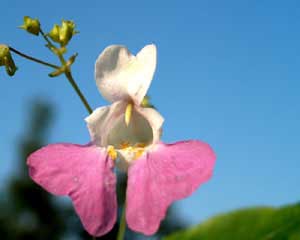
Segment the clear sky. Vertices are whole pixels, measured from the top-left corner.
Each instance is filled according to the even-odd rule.
[[[214,214],[245,206],[262,205],[280,205],[300,201],[300,129],[299,125],[300,119],[300,0],[280,0],[175,1],[98,1],[94,0],[84,1],[34,1],[2,0],[0,20],[1,27],[0,42],[5,43],[34,56],[56,63],[56,59],[47,51],[42,40],[16,28],[21,25],[23,16],[27,15],[40,18],[46,32],[62,19],[71,19],[75,21],[80,32],[70,43],[70,54],[76,51],[80,54],[73,68],[75,78],[93,108],[108,104],[99,94],[94,81],[94,63],[99,53],[109,44],[123,44],[135,53],[146,44],[155,43],[158,48],[158,66],[149,93],[154,103],[165,119],[163,141],[170,142],[186,139],[201,139],[211,144],[217,154],[217,162],[214,177],[188,199],[180,201],[177,205],[183,216],[191,223],[196,223]],[[5,185],[5,180],[15,171],[15,146],[18,142],[18,138],[25,130],[26,116],[31,99],[36,96],[44,97],[55,105],[57,117],[49,142],[61,142],[86,143],[90,139],[83,119],[88,114],[64,77],[51,79],[46,76],[51,70],[15,56],[19,70],[13,78],[7,77],[2,67],[0,71],[0,107],[1,111],[0,126],[0,188]]]

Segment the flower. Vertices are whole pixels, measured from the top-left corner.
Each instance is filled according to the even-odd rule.
[[[129,227],[135,231],[150,235],[155,233],[169,206],[174,201],[188,196],[211,177],[215,160],[215,154],[208,144],[197,140],[183,141],[170,144],[165,144],[160,141],[163,118],[155,109],[141,106],[152,79],[156,66],[156,45],[146,45],[135,57],[123,46],[112,45],[103,51],[96,62],[95,71],[96,83],[101,93],[108,101],[112,102],[111,106],[100,107],[85,119],[91,136],[91,143],[84,145],[80,145],[64,143],[48,145],[30,155],[27,162],[31,178],[49,192],[58,195],[68,195],[72,199],[75,209],[85,228],[91,235],[100,236],[111,230],[116,221],[117,211],[116,188],[116,176],[112,169],[116,166],[128,172],[128,180],[126,194],[126,220]]]

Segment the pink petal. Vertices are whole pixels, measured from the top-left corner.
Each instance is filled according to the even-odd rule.
[[[100,236],[110,231],[116,221],[117,205],[115,189],[116,181],[116,177],[112,170],[113,166],[113,162],[106,154],[104,150],[93,145],[57,144],[52,144],[40,149],[29,156],[27,163],[29,166],[29,173],[31,178],[49,192],[58,195],[69,195],[71,198],[76,211],[80,218],[85,228],[91,235]]]
[[[126,217],[128,225],[132,230],[149,235],[153,234],[158,230],[160,222],[165,216],[168,207],[173,201],[187,197],[199,187],[199,186],[210,178],[212,174],[215,160],[215,154],[208,144],[198,141],[188,141],[178,142],[174,144],[158,144],[153,151],[146,154],[135,162],[129,169],[128,175],[127,196],[127,204]]]

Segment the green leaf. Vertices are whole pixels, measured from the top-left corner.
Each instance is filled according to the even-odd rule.
[[[279,208],[267,207],[259,207],[237,210],[224,214],[219,215],[212,218],[199,225],[173,234],[164,238],[164,240],[300,240],[300,204],[296,204]]]

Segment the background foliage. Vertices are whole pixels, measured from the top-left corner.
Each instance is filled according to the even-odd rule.
[[[226,214],[222,214],[214,217],[197,226],[171,235],[163,239],[168,240],[179,240],[183,239],[190,240],[263,240],[300,240],[300,203],[297,204],[279,208],[265,207],[256,207],[238,210]]]

